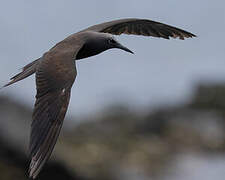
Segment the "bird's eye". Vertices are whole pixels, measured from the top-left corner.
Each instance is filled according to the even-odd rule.
[[[113,39],[109,39],[109,43],[111,44],[115,44],[117,42]]]

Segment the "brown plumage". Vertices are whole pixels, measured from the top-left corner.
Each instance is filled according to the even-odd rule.
[[[77,33],[73,34],[57,44],[47,52],[40,58],[25,66],[22,70],[22,72],[11,78],[11,81],[3,87],[8,86],[29,76],[35,73],[36,77],[36,90],[37,88],[36,100],[32,117],[30,141],[29,149],[31,160],[29,171],[29,176],[35,178],[38,174],[45,163],[49,159],[60,132],[67,109],[69,104],[71,88],[75,80],[77,74],[75,60],[81,59],[95,55],[112,48],[118,48],[131,53],[133,52],[115,40],[111,34],[116,35],[125,34],[129,34],[149,36],[166,38],[166,39],[179,37],[181,39],[192,37],[195,37],[195,35],[184,30],[154,21],[142,19],[122,19],[92,26]]]
[[[125,34],[141,35],[146,36],[161,37],[167,39],[169,39],[169,37],[175,38],[179,37],[180,39],[184,40],[184,38],[195,37],[195,35],[191,33],[178,28],[174,27],[158,22],[145,19],[139,19],[131,18],[129,19],[125,19],[117,20],[100,24],[92,26],[84,30],[84,31],[88,30],[92,31],[108,33],[116,35]]]

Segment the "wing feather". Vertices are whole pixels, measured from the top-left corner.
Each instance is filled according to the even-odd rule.
[[[158,22],[150,20],[144,19],[134,19],[130,18],[128,19],[122,19],[103,23],[92,26],[84,30],[85,31],[92,31],[108,33],[116,35],[125,34],[130,34],[147,36],[160,37],[167,39],[171,38],[169,37],[176,38],[178,37],[183,40],[185,38],[196,37],[196,35],[184,30],[168,25]]]
[[[32,117],[30,140],[29,149],[31,160],[29,171],[29,176],[34,179],[39,173],[45,163],[49,158],[52,152],[55,145],[60,132],[69,103],[70,97],[71,88],[73,84],[77,74],[75,65],[75,61],[72,59],[73,55],[66,53],[62,53],[58,52],[55,56],[50,53],[45,55],[42,61],[39,65],[36,72],[36,85],[37,89],[36,100]]]
[[[30,149],[30,153],[32,158],[30,166],[30,177],[36,178],[35,177],[37,176],[45,162],[47,161],[51,154],[56,142],[60,132],[67,109],[69,103],[70,95],[70,89],[63,92],[61,91],[58,92],[50,95],[50,98],[45,98],[45,103],[49,105],[46,105],[48,106],[38,113],[40,116],[36,115],[36,118],[39,117],[41,118],[36,119],[36,123],[32,124]],[[55,98],[54,102],[51,102],[53,97],[54,98]],[[36,109],[37,108],[35,108],[34,113]]]

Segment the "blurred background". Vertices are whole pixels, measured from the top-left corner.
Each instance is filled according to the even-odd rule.
[[[44,168],[38,179],[104,180],[188,180],[211,179],[222,180],[225,176],[225,62],[224,40],[225,24],[225,1],[198,0],[180,1],[179,0],[163,1],[144,0],[140,2],[133,0],[96,1],[78,0],[57,1],[59,0],[31,1],[24,0],[18,1],[7,0],[1,3],[0,10],[1,33],[0,54],[1,61],[0,70],[0,86],[2,86],[25,65],[37,58],[57,43],[69,35],[91,25],[116,19],[132,17],[150,19],[178,27],[196,34],[197,38],[184,40],[167,40],[154,38],[123,35],[116,38],[124,45],[136,53],[131,55],[122,51],[113,49],[96,56],[77,62],[78,75],[72,91],[71,101],[62,132],[51,159]],[[0,179],[6,180],[17,179],[27,179],[28,158],[27,156],[32,110],[35,99],[35,82],[33,76],[25,80],[0,91]]]

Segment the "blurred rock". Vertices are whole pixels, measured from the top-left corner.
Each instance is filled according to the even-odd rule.
[[[203,109],[212,111],[219,111],[220,113],[224,113],[225,111],[225,84],[221,84],[217,83],[219,84],[208,85],[210,84],[203,84],[199,86],[198,87],[196,90],[196,95],[195,93],[194,99],[190,105],[192,107],[198,109]]]
[[[225,115],[224,111],[225,107],[225,85],[200,85],[191,103],[184,105],[177,105],[177,107],[168,107],[160,108],[154,112],[150,111],[143,115],[132,110],[127,105],[118,105],[110,106],[95,116],[75,126],[71,125],[68,131],[64,129],[51,159],[56,159],[60,164],[62,170],[71,172],[71,178],[77,178],[74,174],[78,175],[87,179],[95,180],[110,180],[131,179],[131,175],[135,179],[160,179],[164,174],[168,173],[171,163],[176,159],[177,155],[186,152],[192,152],[214,154],[221,154],[225,153]],[[23,106],[6,97],[0,97],[0,114],[3,119],[0,123],[0,129],[2,138],[8,143],[15,147],[15,144],[25,147],[28,142],[29,134],[29,128],[31,116],[31,109]],[[18,166],[14,167],[10,165],[10,170],[14,170],[18,173],[18,177],[23,176],[26,168]],[[41,174],[41,176],[47,176],[53,180],[55,169],[52,174],[48,170],[48,166],[46,166]],[[24,153],[26,148],[21,148],[21,152]],[[59,174],[56,177],[60,177],[60,170],[56,170]],[[4,166],[0,162],[0,168]]]
[[[24,180],[29,179],[28,176],[27,169],[28,171],[28,165],[29,161],[26,155],[22,152],[15,148],[10,146],[5,140],[0,139],[0,179],[3,180],[16,180],[14,179]],[[57,162],[50,162],[49,164],[48,162],[40,175],[37,179],[46,180],[52,179],[59,180],[65,179],[68,180],[88,180],[71,173],[61,163]]]

